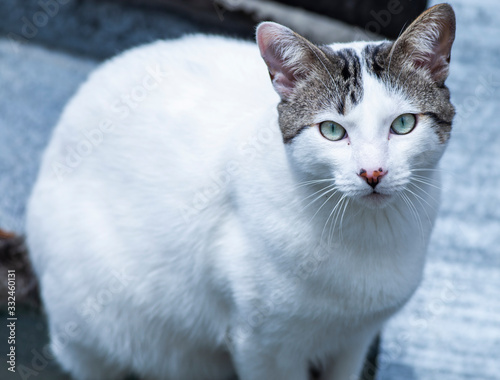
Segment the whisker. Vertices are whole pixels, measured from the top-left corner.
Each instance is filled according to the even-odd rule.
[[[312,197],[317,194],[326,190],[328,190],[336,186],[333,184],[330,185],[326,187],[322,188],[319,190],[309,195],[302,200],[306,200]],[[316,200],[322,197],[320,195]],[[314,199],[313,203],[315,201]],[[308,207],[307,205],[306,207]]]
[[[440,190],[442,190],[442,188],[441,187],[431,183],[423,179],[424,177],[420,178],[416,178],[419,176],[413,176],[413,180],[416,182],[418,182]],[[426,193],[426,194],[430,195],[427,193]]]
[[[423,223],[417,208],[416,206],[409,196],[407,194],[407,198],[410,204],[414,211],[415,218],[417,219],[419,226],[420,231],[420,235],[423,241],[425,239],[424,232]]]
[[[425,213],[429,223],[429,225],[432,225],[432,222],[426,209],[422,201],[426,203],[430,207],[435,209],[436,207],[432,205],[424,198],[420,196],[419,195],[408,188],[405,190],[412,194],[422,207]]]
[[[423,240],[424,238],[424,231],[422,223],[417,210],[410,198],[403,192],[400,193],[400,194],[402,198],[408,207],[413,217],[417,223],[419,227],[420,233]]]
[[[349,198],[346,198],[347,200],[344,207],[340,221],[340,240],[342,245],[344,244],[343,229],[343,222],[345,213],[349,204],[350,200]]]
[[[454,178],[457,179],[458,176],[456,172],[453,171],[448,169],[438,168],[424,168],[420,169],[411,169],[410,171],[411,173],[418,172],[437,172],[450,175]]]
[[[321,189],[322,193],[313,200],[307,204],[304,208],[304,210],[306,209],[318,200],[333,191],[333,195],[337,193],[339,191],[333,186],[332,186],[326,189]],[[328,200],[328,198],[326,202],[325,200],[325,204]],[[321,208],[324,204],[320,207]],[[316,215],[315,213],[314,217]]]
[[[421,187],[414,183],[410,183],[410,185],[414,186],[417,190],[422,191],[424,193],[433,200],[436,204],[437,205],[439,205],[439,201],[437,200],[425,190]],[[427,185],[429,185],[428,183]],[[434,187],[436,187],[435,185]]]
[[[416,178],[427,182],[425,183],[434,184],[437,186],[441,184],[441,183],[440,179],[424,176],[416,174],[412,174],[412,178]]]
[[[313,184],[318,184],[320,183],[333,181],[333,178],[327,178],[325,179],[318,179],[301,182],[293,187],[294,189],[308,185]]]
[[[340,198],[332,209],[327,219],[323,228],[321,236],[321,240],[322,240],[325,232],[325,228],[326,228],[330,219],[338,207],[345,197],[345,195],[341,195],[343,196]],[[330,245],[330,243],[328,240],[328,245]]]
[[[409,170],[412,172],[417,171],[436,171],[441,172],[445,170],[441,168],[417,168]]]
[[[416,174],[412,172],[412,176],[413,176],[426,180],[437,182],[439,182],[439,179],[437,178],[430,177],[417,174]]]
[[[338,193],[338,190],[334,189],[328,191],[334,191],[325,201],[318,209],[315,213],[311,218],[309,222],[309,223],[312,222],[315,217],[323,207],[326,203],[328,203],[331,198],[336,194]]]
[[[332,219],[330,220],[332,221],[329,229],[328,238],[328,244],[330,247],[333,242],[335,233],[335,228],[338,217],[338,216],[343,205],[343,202],[347,196],[344,194],[335,207]],[[326,223],[325,226],[326,228]]]

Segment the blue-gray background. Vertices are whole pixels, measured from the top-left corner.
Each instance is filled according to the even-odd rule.
[[[444,179],[441,212],[433,235],[423,284],[406,307],[388,323],[383,335],[379,380],[400,379],[410,380],[419,379],[459,380],[463,379],[500,380],[500,116],[500,26],[500,2],[493,0],[452,0],[457,16],[457,36],[452,55],[451,74],[447,83],[458,111],[450,144],[441,164]],[[5,32],[0,45],[0,227],[22,233],[25,203],[35,178],[43,149],[64,105],[92,69],[98,64],[97,60],[69,54],[64,50],[56,50],[35,44],[36,39],[19,45],[8,39]],[[94,46],[121,51],[120,43],[107,41],[105,36],[89,33],[89,46],[82,45],[80,50]],[[194,31],[180,21],[175,30],[177,34]],[[58,22],[56,17],[48,22]],[[94,56],[106,56],[98,52]]]

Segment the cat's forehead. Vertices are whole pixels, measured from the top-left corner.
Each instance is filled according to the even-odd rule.
[[[334,56],[341,57],[344,61],[340,77],[347,74],[346,67],[355,66],[359,66],[359,73],[348,73],[359,75],[358,80],[354,82],[360,87],[355,90],[363,94],[355,104],[352,104],[351,110],[354,111],[355,106],[365,103],[387,107],[387,101],[396,102],[398,106],[411,102],[405,94],[400,91],[400,87],[392,86],[386,68],[380,64],[384,63],[392,45],[391,41],[370,42],[360,41],[361,42],[338,43],[327,45],[328,57]],[[339,76],[339,70],[336,75]]]
[[[359,65],[359,77],[355,80],[337,80],[338,93],[342,94],[343,98],[330,96],[333,100],[329,103],[323,103],[324,107],[316,116],[317,121],[324,120],[333,120],[340,123],[345,127],[349,127],[351,132],[361,133],[367,136],[376,135],[380,128],[384,129],[388,123],[390,124],[395,117],[402,113],[414,113],[418,112],[417,105],[402,92],[394,88],[374,73],[371,58],[367,52],[377,45],[364,43],[353,46],[349,44],[343,44],[335,46],[336,50],[331,50],[351,60],[357,60],[356,64],[350,63],[342,68]],[[342,111],[336,107],[330,105],[340,103],[344,105]],[[359,94],[356,98],[351,95],[354,93]],[[323,87],[325,93],[327,88]]]
[[[321,79],[321,83],[328,83],[328,86],[323,86],[323,90],[327,90],[327,87],[332,87],[329,96],[338,113],[344,115],[348,113],[355,107],[364,100],[364,96],[367,76],[374,77],[381,82],[385,82],[383,76],[381,63],[388,54],[392,43],[387,41],[379,42],[361,42],[339,43],[321,46],[320,47],[326,59],[326,64],[323,62],[317,62],[317,72]],[[385,87],[389,83],[384,83]]]
[[[345,116],[349,114],[360,105],[367,102],[374,104],[387,101],[383,98],[393,98],[398,92],[384,78],[383,68],[380,63],[388,53],[392,43],[385,41],[380,42],[363,42],[337,43],[320,47],[327,61],[318,60],[315,74],[322,86],[315,86],[318,99],[330,99],[329,103],[338,114]]]
[[[324,45],[329,48],[332,52],[337,52],[345,49],[349,49],[354,51],[360,59],[363,55],[363,51],[368,47],[372,47],[389,42],[390,41],[382,41],[378,42],[368,41],[354,41],[356,42],[339,43],[335,43]]]
[[[359,41],[346,43],[335,43],[323,46],[322,49],[330,59],[343,56],[348,51],[351,59],[356,60],[361,67],[368,73],[377,76],[386,68],[380,64],[385,62],[386,57],[388,56],[393,43],[394,42],[385,40],[374,42]]]

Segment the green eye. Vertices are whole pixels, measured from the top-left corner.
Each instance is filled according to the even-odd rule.
[[[399,116],[392,122],[391,126],[391,130],[394,134],[403,135],[410,133],[414,128],[416,124],[416,117],[412,114],[408,113]]]
[[[337,141],[343,139],[346,135],[346,130],[339,124],[332,121],[324,121],[319,124],[319,128],[322,135],[327,139],[333,141]]]

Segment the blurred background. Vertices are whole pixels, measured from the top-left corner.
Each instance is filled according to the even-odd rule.
[[[256,23],[267,19],[283,23],[317,43],[326,43],[359,40],[394,39],[422,10],[439,2],[418,0],[318,0],[313,2],[302,0],[107,0],[1,0],[0,5],[0,228],[22,234],[26,200],[36,177],[41,155],[64,105],[88,75],[100,62],[129,48],[161,38],[176,38],[188,33],[212,33],[253,40]],[[459,380],[463,379],[500,380],[500,119],[497,114],[500,104],[500,3],[496,0],[451,0],[457,16],[457,37],[452,53],[451,73],[447,83],[457,110],[451,142],[441,164],[443,179],[443,197],[440,215],[432,239],[423,284],[402,311],[388,323],[382,334],[377,362],[372,355],[366,371],[366,380],[376,371],[378,380]],[[46,329],[44,319],[36,303],[18,301],[17,350],[18,373],[11,376],[3,359],[0,368],[0,379],[23,379],[64,380],[46,349]],[[4,359],[8,353],[8,329],[4,327],[0,336],[0,354]],[[2,283],[7,277],[5,273],[0,273]],[[6,322],[6,313],[0,316]]]

